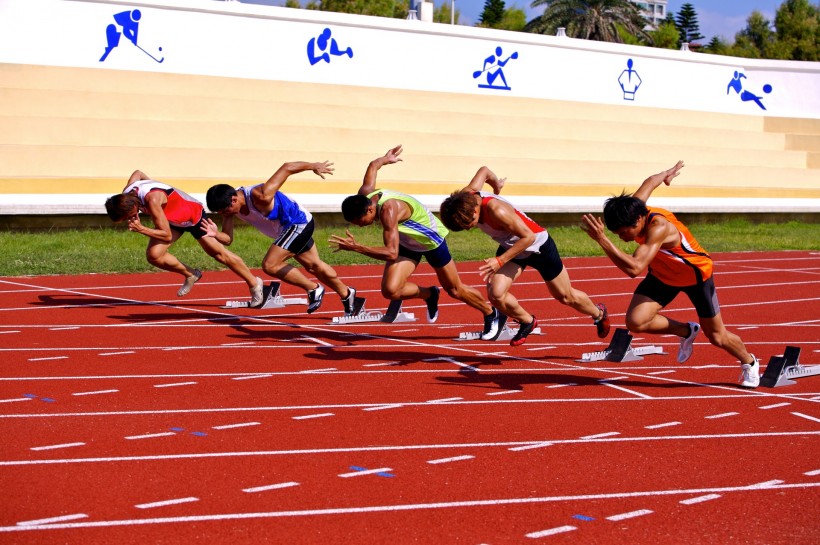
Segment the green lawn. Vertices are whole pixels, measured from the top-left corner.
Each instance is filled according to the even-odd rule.
[[[158,270],[146,263],[144,255],[147,238],[119,226],[111,228],[41,232],[0,231],[0,244],[5,256],[0,262],[0,276],[141,272]],[[786,223],[752,223],[745,220],[730,220],[717,223],[691,224],[689,228],[709,252],[741,251],[820,250],[820,224],[792,222]],[[494,255],[496,244],[477,229],[469,232],[450,233],[448,244],[456,261],[474,261]],[[561,256],[601,256],[603,251],[578,227],[557,227],[548,229],[557,242]],[[258,268],[271,241],[249,226],[238,226],[231,249],[242,257],[251,268]],[[344,233],[344,227],[318,228],[314,235],[321,257],[331,265],[371,263],[375,261],[355,253],[347,252],[333,253],[327,241],[332,233]],[[220,269],[220,265],[206,255],[192,237],[185,235],[172,248],[172,252],[188,265],[205,270]],[[356,239],[370,245],[381,245],[381,228],[372,226],[367,228],[350,227]],[[618,241],[622,248],[633,248]]]

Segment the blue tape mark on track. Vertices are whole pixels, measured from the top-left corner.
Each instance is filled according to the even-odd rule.
[[[23,397],[32,398],[37,398],[38,396],[34,394],[23,394]]]
[[[388,478],[392,478],[396,476],[395,475],[390,473],[384,472],[380,472],[375,474],[375,475]],[[350,466],[350,469],[356,471],[365,471],[368,469],[367,468],[359,466]]]
[[[208,434],[204,432],[191,432],[192,435],[197,436],[207,436]]]
[[[184,428],[177,427],[173,427],[169,429],[172,431],[177,432],[185,431],[184,430]]]
[[[573,515],[573,518],[578,519],[584,521],[591,521],[596,520],[592,517],[591,517],[579,514],[575,514],[577,515]]]

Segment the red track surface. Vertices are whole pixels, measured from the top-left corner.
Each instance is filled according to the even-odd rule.
[[[0,543],[167,544],[213,543],[430,544],[586,543],[605,544],[729,543],[817,544],[820,537],[820,376],[801,378],[796,385],[747,391],[736,386],[739,364],[700,336],[691,361],[682,366],[676,363],[677,338],[635,338],[633,346],[658,345],[670,353],[628,363],[577,363],[582,353],[605,349],[588,320],[551,300],[536,274],[528,270],[513,291],[538,318],[544,333],[513,349],[507,342],[453,341],[460,331],[480,330],[478,313],[444,296],[438,324],[426,324],[423,304],[404,304],[419,319],[413,323],[330,325],[342,306],[331,292],[319,312],[306,316],[303,306],[261,310],[218,308],[225,300],[246,298],[244,285],[228,273],[208,273],[185,300],[174,298],[179,278],[166,274],[1,279],[0,334]],[[820,252],[788,252],[772,254],[738,253],[716,255],[718,290],[725,322],[765,364],[788,345],[800,346],[802,365],[820,365]],[[604,259],[566,259],[574,285],[609,307],[614,327],[623,327],[623,314],[637,280],[627,279]],[[387,307],[378,290],[381,266],[337,269],[377,311]],[[679,296],[669,313],[680,320],[694,319],[687,299]],[[458,264],[466,283],[480,284],[475,264]],[[436,281],[425,264],[413,278],[425,285]],[[301,296],[285,286],[284,296]]]

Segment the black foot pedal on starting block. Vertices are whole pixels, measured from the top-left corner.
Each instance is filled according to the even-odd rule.
[[[615,330],[607,350],[581,354],[582,358],[575,361],[582,362],[607,361],[614,362],[626,362],[642,360],[644,355],[657,354],[665,354],[660,346],[649,346],[634,348],[631,347],[632,335],[625,329],[619,328]]]
[[[371,322],[385,322],[387,323],[416,321],[413,313],[401,312],[401,301],[394,301],[390,303],[386,314],[378,311],[370,312],[365,310],[365,298],[355,297],[353,312],[340,317],[334,317],[330,323],[336,325]]]
[[[386,323],[411,322],[416,320],[413,313],[403,312],[401,310],[402,304],[402,300],[395,300],[390,302],[386,314],[383,315],[379,321]]]
[[[820,375],[820,366],[802,366],[799,362],[799,356],[801,349],[795,346],[786,346],[783,356],[772,356],[763,375],[760,377],[760,384],[771,388],[796,384],[794,379],[816,375]]]
[[[277,308],[282,308],[289,305],[307,305],[307,298],[285,298],[280,295],[280,283],[276,281],[271,281],[268,286],[263,286],[263,303],[259,306],[251,307],[250,301],[226,301],[225,305],[219,307],[222,308],[254,308],[258,309]]]

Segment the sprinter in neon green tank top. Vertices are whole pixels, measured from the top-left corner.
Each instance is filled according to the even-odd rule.
[[[384,246],[372,247],[359,244],[348,229],[345,236],[332,235],[330,241],[338,250],[354,251],[372,258],[386,261],[380,290],[384,297],[390,300],[423,299],[426,303],[428,322],[435,322],[438,316],[438,304],[439,290],[437,286],[422,287],[407,280],[419,264],[422,258],[426,258],[435,271],[441,285],[449,295],[480,311],[484,317],[482,336],[485,340],[496,340],[501,332],[501,314],[489,304],[477,290],[462,283],[445,241],[448,231],[439,220],[420,202],[411,196],[391,190],[376,190],[377,173],[382,166],[402,161],[400,156],[403,146],[399,145],[387,151],[385,155],[370,162],[357,195],[347,197],[342,204],[342,211],[347,221],[357,226],[372,225],[377,219],[382,223]]]

